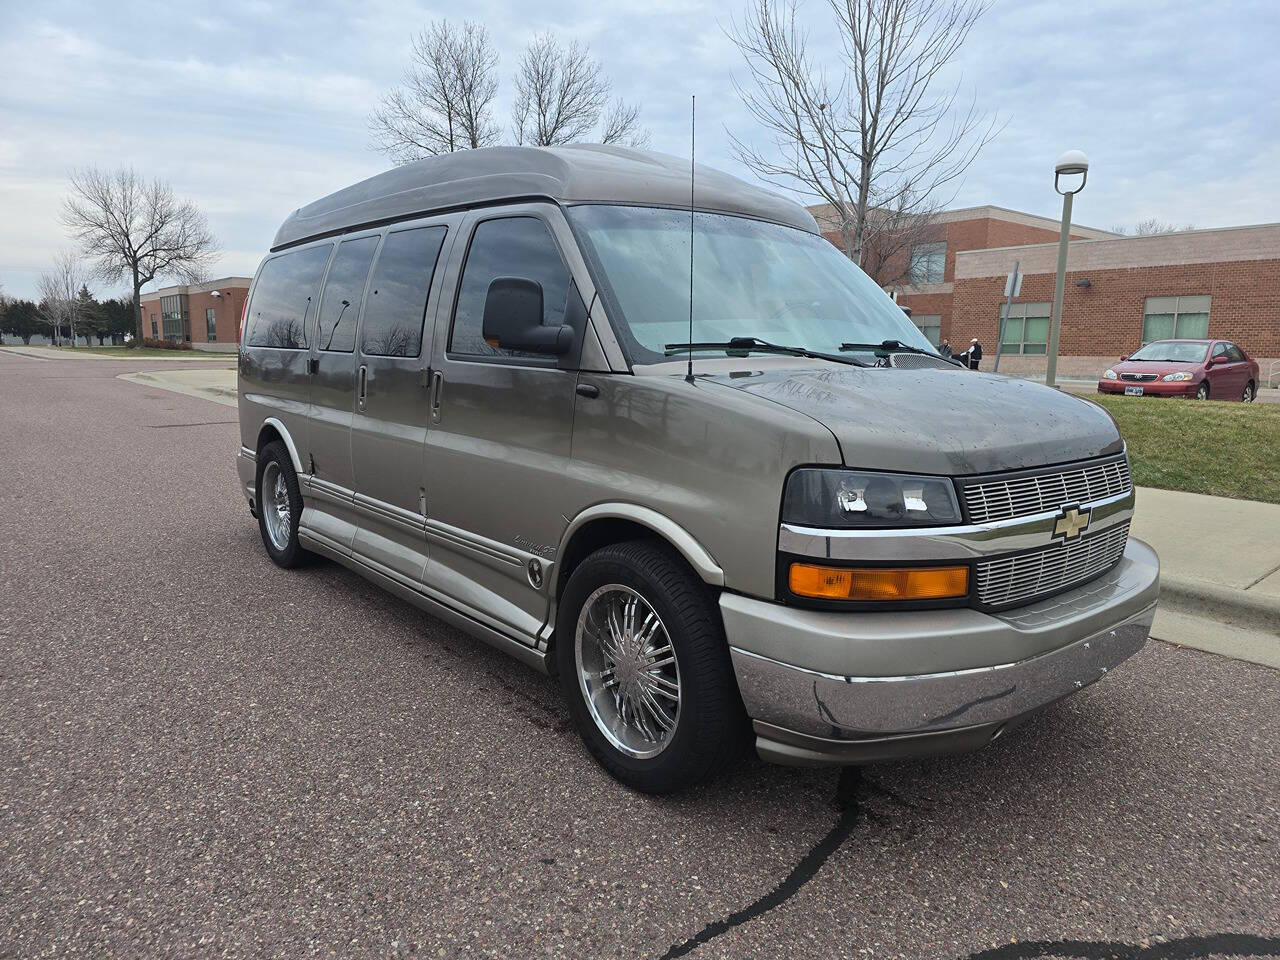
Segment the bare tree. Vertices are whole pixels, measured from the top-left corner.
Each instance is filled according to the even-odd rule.
[[[729,134],[737,157],[763,179],[830,204],[847,255],[861,265],[868,247],[880,241],[901,217],[916,222],[941,206],[940,197],[955,186],[981,150],[998,132],[996,119],[961,99],[959,86],[943,86],[940,77],[992,0],[826,0],[840,44],[838,64],[829,69],[810,58],[806,33],[797,25],[795,0],[754,0],[745,21],[732,23],[729,34],[746,61],[747,79],[733,82],[749,111],[767,131],[769,143],[762,148]],[[893,211],[894,216],[876,217],[875,210]]]
[[[171,277],[197,283],[217,257],[216,241],[203,214],[192,201],[178,199],[168,184],[159,180],[145,181],[131,167],[105,171],[90,167],[71,174],[71,193],[64,205],[63,220],[103,282],[116,282],[127,278],[131,281],[136,318],[136,336],[141,340],[144,336],[140,294],[143,285],[161,277]]]
[[[46,320],[53,328],[53,341],[56,346],[61,342],[61,331],[64,326],[69,328],[71,346],[75,348],[76,334],[75,326],[80,303],[78,296],[81,287],[85,285],[85,272],[75,252],[63,251],[55,255],[52,267],[41,275],[38,281],[38,288],[41,298],[41,308]]]
[[[492,105],[497,89],[496,70],[499,58],[483,26],[469,21],[457,27],[444,20],[435,21],[414,38],[411,64],[399,87],[384,95],[369,121],[376,147],[400,164],[430,156],[493,145],[500,141],[502,131],[492,117]]]
[[[1146,236],[1195,230],[1196,226],[1191,222],[1178,227],[1171,222],[1152,217],[1138,222],[1131,227],[1127,225],[1120,224],[1112,227],[1112,232],[1123,235]]]
[[[517,143],[544,146],[562,145],[587,139],[604,117],[599,136],[600,142],[642,146],[648,142],[648,134],[639,127],[639,109],[617,100],[610,106],[611,84],[587,48],[574,41],[563,47],[550,32],[536,37],[524,51],[516,76],[516,95],[513,111],[513,131]]]

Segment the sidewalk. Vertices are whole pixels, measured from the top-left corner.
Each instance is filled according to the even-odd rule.
[[[167,370],[120,374],[117,378],[146,386],[154,387],[208,400],[235,408],[238,404],[236,368],[221,369]]]
[[[1097,381],[1058,377],[1056,382],[1061,389],[1079,395],[1092,395],[1097,393]],[[1263,403],[1280,403],[1280,389],[1270,389],[1260,385],[1256,394],[1256,402]],[[1044,382],[1044,375],[1028,375],[1019,378],[1040,383]],[[1265,369],[1261,374],[1265,382]]]
[[[1163,640],[1280,668],[1280,505],[1145,488],[1139,488],[1132,534],[1152,545],[1160,556],[1162,592],[1153,635]]]

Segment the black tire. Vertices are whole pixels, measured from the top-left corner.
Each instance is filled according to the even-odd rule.
[[[288,569],[303,565],[313,559],[313,554],[301,547],[298,538],[298,525],[303,506],[297,477],[290,455],[282,442],[278,440],[266,444],[259,453],[256,470],[255,496],[260,534],[267,553],[278,566]],[[271,495],[264,498],[264,474],[273,469],[277,470],[284,481],[288,493],[289,513],[287,535],[282,545],[276,545],[269,531],[267,513],[270,508]]]
[[[1209,385],[1206,381],[1202,381],[1198,387],[1195,395],[1195,399],[1200,400],[1208,400],[1210,393]]]
[[[1253,381],[1248,381],[1244,389],[1242,395],[1242,402],[1248,403],[1253,402],[1256,396],[1256,387]]]
[[[706,586],[675,551],[660,541],[637,540],[603,547],[586,558],[573,572],[563,592],[558,609],[555,653],[558,677],[574,723],[589,750],[605,770],[627,786],[646,793],[659,794],[678,791],[714,776],[745,754],[747,720],[736,683],[718,610]],[[664,748],[656,756],[641,758],[625,753],[608,740],[597,725],[580,684],[576,650],[578,623],[585,603],[597,589],[610,584],[621,584],[633,590],[656,612],[666,630],[679,669],[680,703],[675,725]]]

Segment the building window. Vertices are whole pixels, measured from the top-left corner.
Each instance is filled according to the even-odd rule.
[[[931,243],[914,246],[911,252],[909,274],[911,284],[917,285],[943,282],[945,269],[946,243]]]
[[[207,338],[208,342],[216,342],[217,338],[216,331],[216,321],[214,308],[210,307],[206,309],[206,322]]]
[[[159,337],[157,318],[157,314],[153,313],[151,315],[151,339],[158,339]]]
[[[180,342],[190,339],[187,305],[185,295],[178,294],[162,297],[160,302],[161,318],[164,339],[176,342]]]
[[[1046,354],[1051,311],[1051,304],[1047,302],[1016,304],[1011,306],[1000,350],[1001,354],[1017,354],[1040,355]]]
[[[929,340],[936,347],[940,342],[940,337],[941,325],[940,316],[916,316],[912,315],[911,320],[916,326]]]
[[[1211,296],[1178,296],[1174,297],[1150,297],[1145,299],[1142,338],[1143,343],[1164,339],[1204,339],[1208,337]]]

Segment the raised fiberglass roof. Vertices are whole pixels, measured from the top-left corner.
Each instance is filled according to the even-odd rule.
[[[358,227],[436,211],[511,200],[543,198],[561,202],[587,201],[689,207],[689,160],[659,153],[605,145],[577,145],[561,147],[496,147],[462,151],[405,164],[338,191],[294,211],[278,229],[272,249]],[[751,216],[818,233],[814,219],[801,205],[700,163],[696,169],[694,197],[696,209]]]

